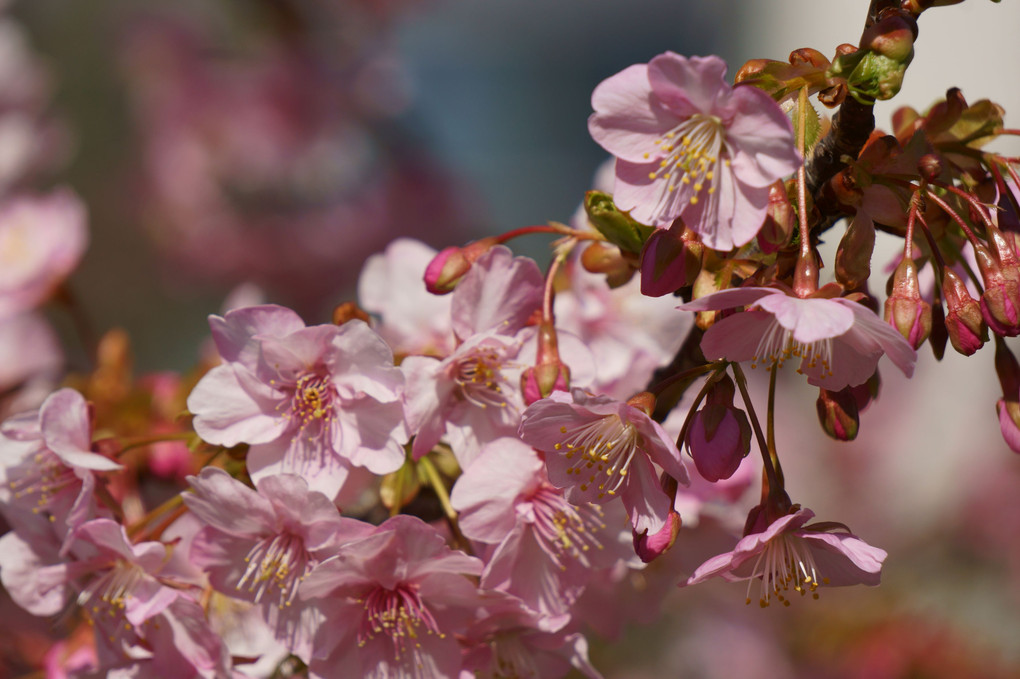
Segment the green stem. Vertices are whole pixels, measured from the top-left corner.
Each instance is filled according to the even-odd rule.
[[[769,486],[769,496],[783,492],[783,484],[775,468],[766,438],[762,431],[749,394],[747,390],[745,375],[737,362],[732,364],[735,380],[741,394],[755,434],[763,460],[765,473],[767,477]]]

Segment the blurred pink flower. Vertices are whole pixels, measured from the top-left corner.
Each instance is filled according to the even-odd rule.
[[[644,64],[634,65],[600,83],[593,93],[589,130],[594,140],[617,158],[614,202],[638,221],[657,226],[667,226],[679,216],[711,248],[724,251],[750,242],[765,221],[769,185],[797,169],[802,160],[795,147],[792,126],[783,111],[766,92],[751,86],[730,87],[724,79],[726,64],[716,56],[686,58],[669,51]]]
[[[79,263],[88,241],[85,207],[70,190],[63,189],[44,196],[20,196],[0,204],[0,318],[7,317],[29,310],[43,302]]]

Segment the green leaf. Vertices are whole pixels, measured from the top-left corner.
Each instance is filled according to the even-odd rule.
[[[654,231],[654,227],[641,224],[616,207],[610,195],[596,191],[588,191],[585,197],[584,205],[590,221],[601,234],[610,242],[625,251],[637,254],[641,252],[645,242]]]

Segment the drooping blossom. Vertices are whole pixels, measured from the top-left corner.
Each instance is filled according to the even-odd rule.
[[[658,533],[667,521],[673,499],[662,489],[655,464],[685,487],[689,482],[687,471],[670,436],[639,407],[604,396],[596,396],[579,389],[569,392],[558,392],[529,406],[522,417],[520,435],[523,441],[544,452],[550,480],[555,486],[565,489],[567,499],[574,504],[589,503],[604,504],[617,497],[621,497],[637,533]]]
[[[299,585],[309,571],[320,561],[331,556],[342,541],[366,535],[374,527],[359,521],[341,518],[335,505],[322,493],[309,490],[307,482],[292,474],[261,477],[253,490],[217,468],[205,468],[199,476],[188,478],[194,492],[183,494],[184,502],[205,525],[191,541],[190,561],[208,573],[212,587],[223,594],[258,603],[277,638],[299,657],[309,657],[312,637],[321,620],[315,610],[301,605],[296,598]]]
[[[363,322],[355,320],[341,326],[327,325],[306,327],[295,312],[279,306],[269,305],[233,310],[222,317],[210,316],[213,337],[224,362],[205,375],[188,397],[188,409],[195,414],[194,429],[207,442],[227,446],[245,443],[252,445],[246,461],[253,480],[280,473],[295,473],[307,479],[311,488],[334,498],[346,479],[351,465],[364,467],[378,475],[396,471],[403,463],[406,437],[401,396],[403,377],[384,341]]]
[[[804,525],[815,516],[811,510],[799,509],[763,526],[765,511],[760,512],[758,520],[750,533],[744,536],[731,551],[711,558],[702,564],[681,586],[697,584],[715,576],[732,582],[749,580],[747,603],[752,602],[751,591],[756,579],[760,580],[759,605],[766,608],[773,599],[789,605],[790,591],[802,595],[809,593],[818,599],[817,589],[822,586],[879,585],[882,564],[887,555],[885,551],[867,544],[855,536],[842,524],[827,523]]]
[[[482,576],[482,586],[514,594],[542,618],[540,628],[550,631],[559,630],[569,622],[571,606],[596,570],[633,556],[629,549],[630,536],[626,526],[612,521],[601,506],[586,503],[573,505],[548,480],[541,460],[531,447],[515,438],[501,438],[487,444],[458,480],[451,494],[451,504],[458,511],[460,528],[467,537],[494,546],[486,557],[486,569]],[[625,533],[626,542],[620,540],[621,533]]]
[[[122,465],[109,458],[91,451],[92,425],[88,406],[82,394],[66,387],[49,396],[38,411],[31,411],[8,419],[0,428],[0,453],[4,458],[4,466],[0,470],[0,477],[4,482],[0,488],[0,501],[9,522],[18,527],[25,512],[44,517],[50,523],[66,549],[76,530],[87,520],[100,514],[93,497],[96,483],[95,473],[120,469]]]
[[[633,65],[602,82],[593,93],[589,130],[594,140],[617,158],[614,203],[640,222],[665,228],[678,216],[711,248],[724,251],[751,241],[765,221],[769,184],[796,170],[802,160],[795,148],[792,125],[778,105],[763,91],[751,86],[731,87],[724,79],[726,64],[716,56],[687,58],[668,51],[645,64]]]
[[[912,376],[916,353],[899,333],[865,306],[844,298],[797,298],[774,288],[749,287],[721,290],[677,307],[689,311],[719,310],[747,306],[748,310],[721,319],[706,331],[701,344],[702,350],[708,360],[750,361],[752,366],[781,367],[786,360],[799,360],[799,371],[806,375],[810,384],[834,390],[863,383],[873,374],[880,358],[886,354],[907,377]]]
[[[299,591],[302,599],[317,600],[325,616],[315,643],[314,656],[309,663],[310,675],[317,678],[344,676],[386,679],[395,677],[434,678],[458,678],[462,662],[456,635],[472,621],[482,603],[471,577],[480,575],[483,564],[475,558],[449,548],[437,531],[416,517],[401,514],[381,524],[371,535],[343,544],[335,556],[320,563],[308,574]]]
[[[21,196],[6,202],[0,207],[0,318],[7,317],[29,310],[45,300],[77,265],[86,247],[88,238],[85,207],[70,190],[63,189],[44,196]]]

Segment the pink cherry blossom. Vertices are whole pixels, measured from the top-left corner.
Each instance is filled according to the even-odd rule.
[[[299,584],[316,563],[332,555],[340,542],[366,535],[374,527],[355,520],[341,518],[335,505],[323,494],[309,490],[307,482],[295,475],[285,474],[260,478],[255,491],[216,468],[205,468],[199,476],[188,478],[194,492],[183,495],[184,502],[206,526],[192,539],[189,559],[208,574],[212,585],[217,591],[260,604],[267,621],[280,641],[300,657],[309,657],[311,638],[320,621],[317,612],[295,602]]]
[[[550,481],[558,487],[566,489],[566,498],[573,503],[606,503],[618,496],[622,499],[636,532],[654,534],[660,531],[667,521],[672,500],[661,487],[654,464],[683,485],[689,484],[687,471],[670,436],[640,408],[603,396],[596,396],[575,388],[571,393],[559,392],[528,407],[523,416],[520,431],[521,439],[545,453]]]
[[[748,287],[718,291],[679,306],[681,310],[696,311],[728,309],[748,305],[749,310],[720,319],[706,332],[701,345],[703,352],[708,360],[751,361],[751,366],[781,367],[786,360],[800,360],[799,371],[806,375],[810,384],[834,390],[863,383],[873,374],[881,357],[886,354],[907,377],[912,376],[916,353],[899,333],[865,306],[844,298],[798,298],[772,288]]]
[[[481,679],[503,679],[510,677],[521,679],[556,679],[565,675],[573,668],[591,679],[601,679],[601,675],[591,664],[588,658],[588,643],[584,636],[571,629],[563,629],[553,632],[540,629],[540,618],[518,599],[509,595],[498,597],[498,592],[487,593],[487,598],[496,600],[487,605],[487,615],[474,624],[463,636],[461,643],[464,648],[464,667],[461,678],[474,677]]]
[[[729,250],[752,240],[765,220],[769,184],[795,171],[802,161],[795,148],[792,126],[783,111],[766,92],[750,86],[731,87],[724,79],[726,64],[716,56],[687,58],[668,51],[645,64],[633,65],[599,84],[592,95],[593,114],[589,119],[589,130],[595,141],[617,158],[614,199],[618,207],[629,212],[638,222],[665,227],[679,216],[712,249]]]
[[[403,464],[406,437],[401,400],[403,376],[394,365],[391,351],[382,339],[360,320],[341,325],[306,326],[293,310],[269,305],[234,310],[222,317],[210,316],[214,339],[225,362],[205,375],[188,397],[188,408],[195,414],[194,429],[206,442],[222,445],[252,444],[246,461],[253,480],[277,473],[295,473],[306,477],[311,488],[334,498],[346,479],[351,465],[362,466],[379,475],[395,471]]]
[[[414,516],[400,515],[387,520],[368,536],[343,544],[334,557],[323,561],[310,572],[301,588],[301,598],[318,600],[326,618],[319,631],[310,670],[313,677],[361,677],[380,679],[394,677],[457,678],[461,667],[461,655],[455,635],[473,619],[482,602],[475,584],[467,578],[481,574],[482,564],[478,559],[449,548],[437,531]]]
[[[514,594],[542,618],[541,628],[550,631],[561,629],[570,619],[569,609],[595,570],[631,556],[629,530],[609,520],[601,506],[590,504],[572,505],[547,479],[542,462],[532,448],[516,438],[501,438],[487,444],[456,483],[451,494],[451,504],[459,512],[461,529],[467,537],[496,546],[487,557],[481,586]]]
[[[693,324],[693,315],[668,313],[674,301],[671,297],[654,298],[642,295],[640,290],[641,282],[635,278],[619,288],[609,289],[604,276],[589,273],[575,260],[569,270],[571,286],[568,290],[558,291],[555,298],[556,326],[577,336],[590,350],[595,360],[596,379],[589,387],[597,392],[624,399],[645,388],[655,369],[669,362],[687,336]]]
[[[372,326],[397,354],[425,354],[446,355],[454,348],[450,315],[451,297],[428,293],[423,282],[424,271],[437,252],[422,242],[407,238],[400,238],[389,244],[384,252],[370,257],[365,263],[358,281],[358,298],[363,309],[377,316],[380,321]]]
[[[88,405],[81,394],[66,387],[50,395],[39,409],[10,418],[0,428],[0,453],[5,459],[0,475],[4,482],[0,488],[0,500],[7,509],[8,520],[18,527],[25,513],[37,514],[47,518],[63,542],[65,550],[74,536],[75,530],[87,520],[102,515],[93,498],[96,482],[95,473],[120,469],[121,465],[107,457],[91,451],[92,427]]]
[[[747,604],[751,602],[750,592],[754,579],[761,579],[759,603],[764,608],[774,599],[789,605],[788,597],[791,590],[801,595],[811,593],[816,599],[819,586],[878,585],[882,564],[887,555],[885,551],[867,544],[852,534],[841,524],[828,523],[804,525],[815,516],[810,509],[798,509],[743,537],[731,551],[711,558],[701,565],[681,586],[697,584],[717,575],[730,582],[749,580]]]
[[[23,196],[5,202],[0,209],[0,319],[31,309],[44,301],[78,264],[86,247],[88,238],[85,207],[70,190],[60,190],[45,196]]]

